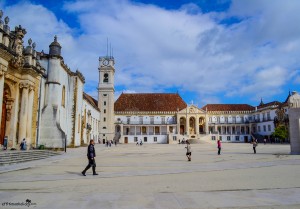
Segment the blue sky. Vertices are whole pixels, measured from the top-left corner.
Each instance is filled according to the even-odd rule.
[[[300,77],[299,73],[300,67],[300,29],[297,25],[300,21],[300,1],[294,0],[283,1],[279,0],[218,0],[214,1],[202,0],[189,1],[185,0],[88,0],[58,1],[27,0],[27,1],[5,0],[0,2],[0,6],[4,12],[4,16],[10,16],[10,27],[21,25],[26,28],[27,32],[24,42],[31,38],[37,43],[37,50],[48,52],[48,46],[53,40],[54,35],[58,35],[58,40],[62,46],[62,54],[66,63],[74,71],[78,68],[86,77],[85,91],[91,95],[97,98],[98,69],[98,57],[106,55],[106,43],[108,38],[113,48],[116,65],[115,83],[117,96],[123,92],[134,92],[138,93],[147,92],[178,92],[187,103],[193,103],[201,107],[208,103],[246,103],[252,105],[257,105],[262,97],[264,102],[270,102],[275,100],[284,101],[289,91],[299,90]]]

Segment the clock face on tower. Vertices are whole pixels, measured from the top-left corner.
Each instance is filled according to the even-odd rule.
[[[106,59],[103,61],[103,65],[108,66],[109,65],[109,61],[110,60]]]

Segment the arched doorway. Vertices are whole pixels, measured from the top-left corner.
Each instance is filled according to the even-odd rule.
[[[189,134],[196,134],[195,130],[195,126],[196,122],[195,124],[195,118],[193,117],[192,116],[189,120]]]
[[[185,134],[186,130],[185,125],[186,127],[186,119],[183,117],[181,117],[180,120],[180,134],[183,135]]]
[[[205,118],[204,117],[200,117],[199,120],[199,133],[202,134],[205,132]]]
[[[6,127],[7,117],[7,101],[11,96],[11,92],[9,86],[6,84],[4,84],[3,98],[2,109],[1,121],[0,132],[0,144],[4,145],[4,140]]]

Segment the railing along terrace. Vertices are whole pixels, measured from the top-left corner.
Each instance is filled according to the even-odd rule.
[[[120,124],[131,125],[165,125],[176,124],[176,121],[117,121],[116,123]]]

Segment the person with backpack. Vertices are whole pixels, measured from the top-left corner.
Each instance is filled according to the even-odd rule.
[[[20,145],[20,150],[26,151],[25,150],[27,149],[26,140],[25,138],[24,138]]]

